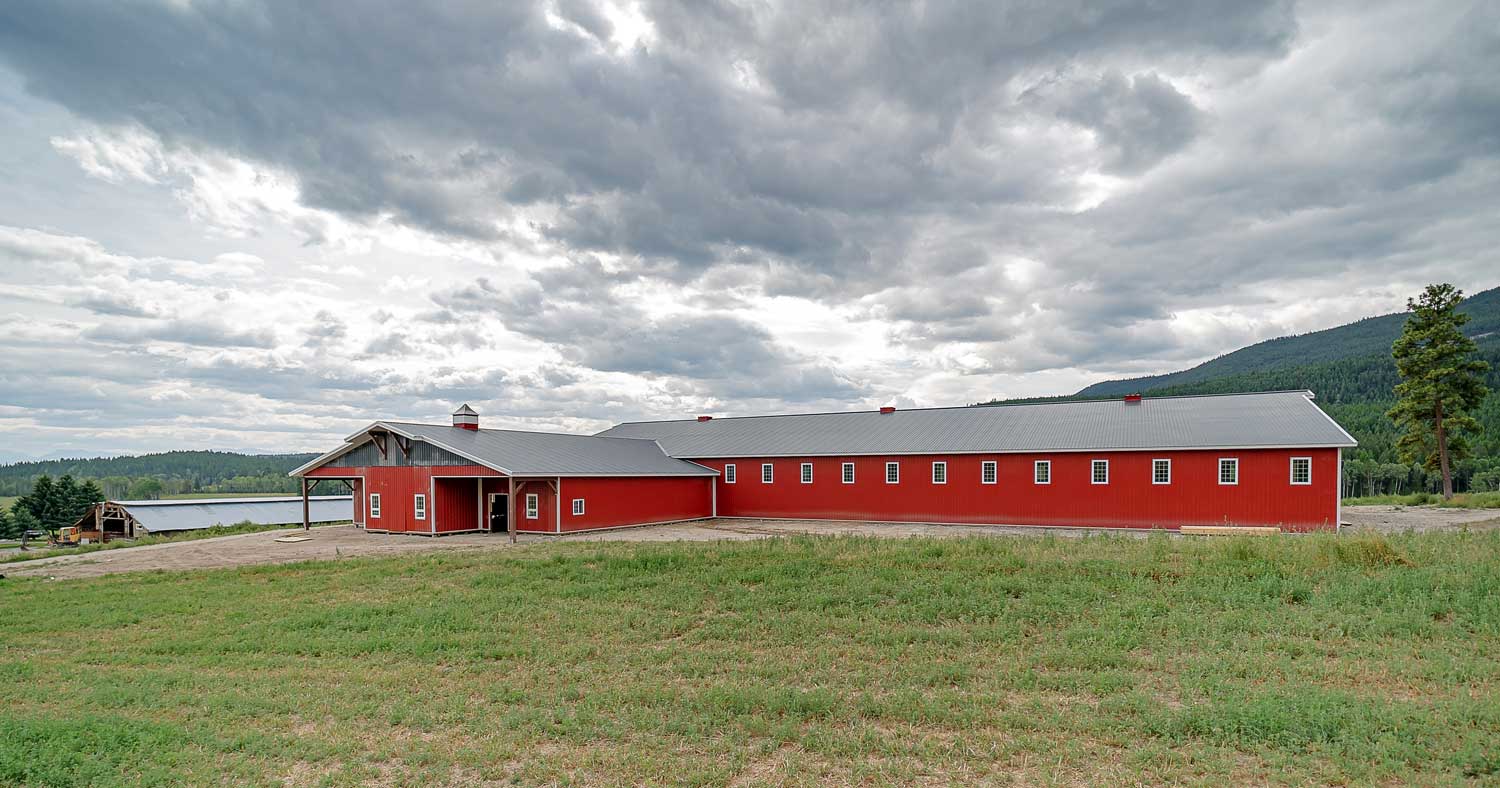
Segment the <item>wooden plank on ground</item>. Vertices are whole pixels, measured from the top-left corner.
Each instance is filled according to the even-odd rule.
[[[1180,526],[1179,533],[1186,535],[1206,535],[1233,536],[1246,535],[1253,536],[1276,535],[1281,533],[1281,529],[1277,527],[1243,526]]]

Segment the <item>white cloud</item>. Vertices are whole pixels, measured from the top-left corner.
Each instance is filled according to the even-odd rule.
[[[1059,6],[826,7],[789,3],[729,7],[616,0],[549,0],[465,8],[404,6],[377,21],[332,7],[266,2],[252,22],[223,8],[95,7],[95,25],[71,24],[75,9],[26,0],[0,10],[0,57],[34,96],[70,111],[74,128],[30,140],[86,175],[53,195],[0,189],[0,210],[46,198],[63,205],[29,226],[0,226],[0,335],[19,374],[0,376],[0,432],[27,453],[207,445],[314,449],[376,415],[440,419],[457,399],[473,401],[493,424],[584,430],[620,419],[882,404],[935,405],[1068,392],[1106,376],[1168,371],[1273,335],[1317,329],[1399,306],[1424,281],[1452,278],[1471,290],[1493,286],[1500,156],[1491,94],[1494,10],[1461,4],[1294,5],[1273,0],[1174,7],[1126,2],[1106,16]],[[43,46],[12,41],[17,16],[54,18],[59,36]],[[67,212],[68,187],[111,209]],[[92,56],[128,44],[128,60]]]

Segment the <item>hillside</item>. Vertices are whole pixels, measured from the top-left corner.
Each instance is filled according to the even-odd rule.
[[[110,498],[129,496],[131,489],[146,490],[146,494],[205,492],[292,492],[296,482],[286,477],[287,472],[313,458],[313,454],[252,455],[218,451],[170,451],[135,456],[75,458],[15,463],[0,465],[0,495],[20,495],[29,491],[34,480],[43,475],[58,477],[69,474],[79,479],[93,479],[99,482]],[[147,480],[154,480],[157,484],[143,484]]]
[[[1299,389],[1314,390],[1322,407],[1360,442],[1359,447],[1346,453],[1345,482],[1348,494],[1406,493],[1432,488],[1433,475],[1401,463],[1395,444],[1399,434],[1385,414],[1394,402],[1393,390],[1399,379],[1389,351],[1405,323],[1405,312],[1374,317],[1330,329],[1260,342],[1188,369],[1160,375],[1106,381],[1091,385],[1064,399],[1108,398],[1136,391],[1161,396]],[[1455,477],[1459,490],[1500,488],[1500,393],[1492,393],[1476,414],[1484,432],[1473,440],[1473,456],[1456,464]],[[1486,380],[1492,392],[1500,392],[1500,287],[1474,294],[1459,309],[1472,317],[1464,331],[1477,340],[1478,355],[1492,365]]]
[[[1371,356],[1382,356],[1394,382],[1395,370],[1389,359],[1391,345],[1400,334],[1407,313],[1394,313],[1370,318],[1325,330],[1264,341],[1221,356],[1189,369],[1160,375],[1105,381],[1088,386],[1077,393],[1077,397],[1117,396],[1133,392],[1155,392],[1162,389],[1215,380],[1246,373],[1264,373],[1272,370],[1323,364]],[[1469,296],[1459,310],[1472,316],[1465,332],[1483,342],[1500,340],[1500,287]],[[1315,388],[1321,396],[1328,397],[1332,392]],[[1300,388],[1304,386],[1282,386],[1279,388]]]

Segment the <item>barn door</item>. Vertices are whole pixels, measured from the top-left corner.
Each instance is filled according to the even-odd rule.
[[[489,499],[489,523],[491,532],[508,532],[508,494],[490,494]]]

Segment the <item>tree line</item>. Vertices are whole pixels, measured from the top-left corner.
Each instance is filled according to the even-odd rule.
[[[37,479],[28,493],[17,500],[8,511],[0,506],[0,538],[14,539],[29,531],[46,531],[53,534],[59,529],[73,524],[87,512],[93,504],[105,500],[104,491],[92,480],[77,481],[70,475],[65,475],[56,481],[45,475]]]
[[[230,452],[206,451],[173,451],[135,456],[61,459],[0,465],[0,495],[14,496],[27,494],[42,476],[59,478],[65,475],[96,481],[109,499],[155,499],[163,496],[197,493],[297,492],[297,481],[286,476],[287,472],[313,458],[311,454],[249,455]]]

